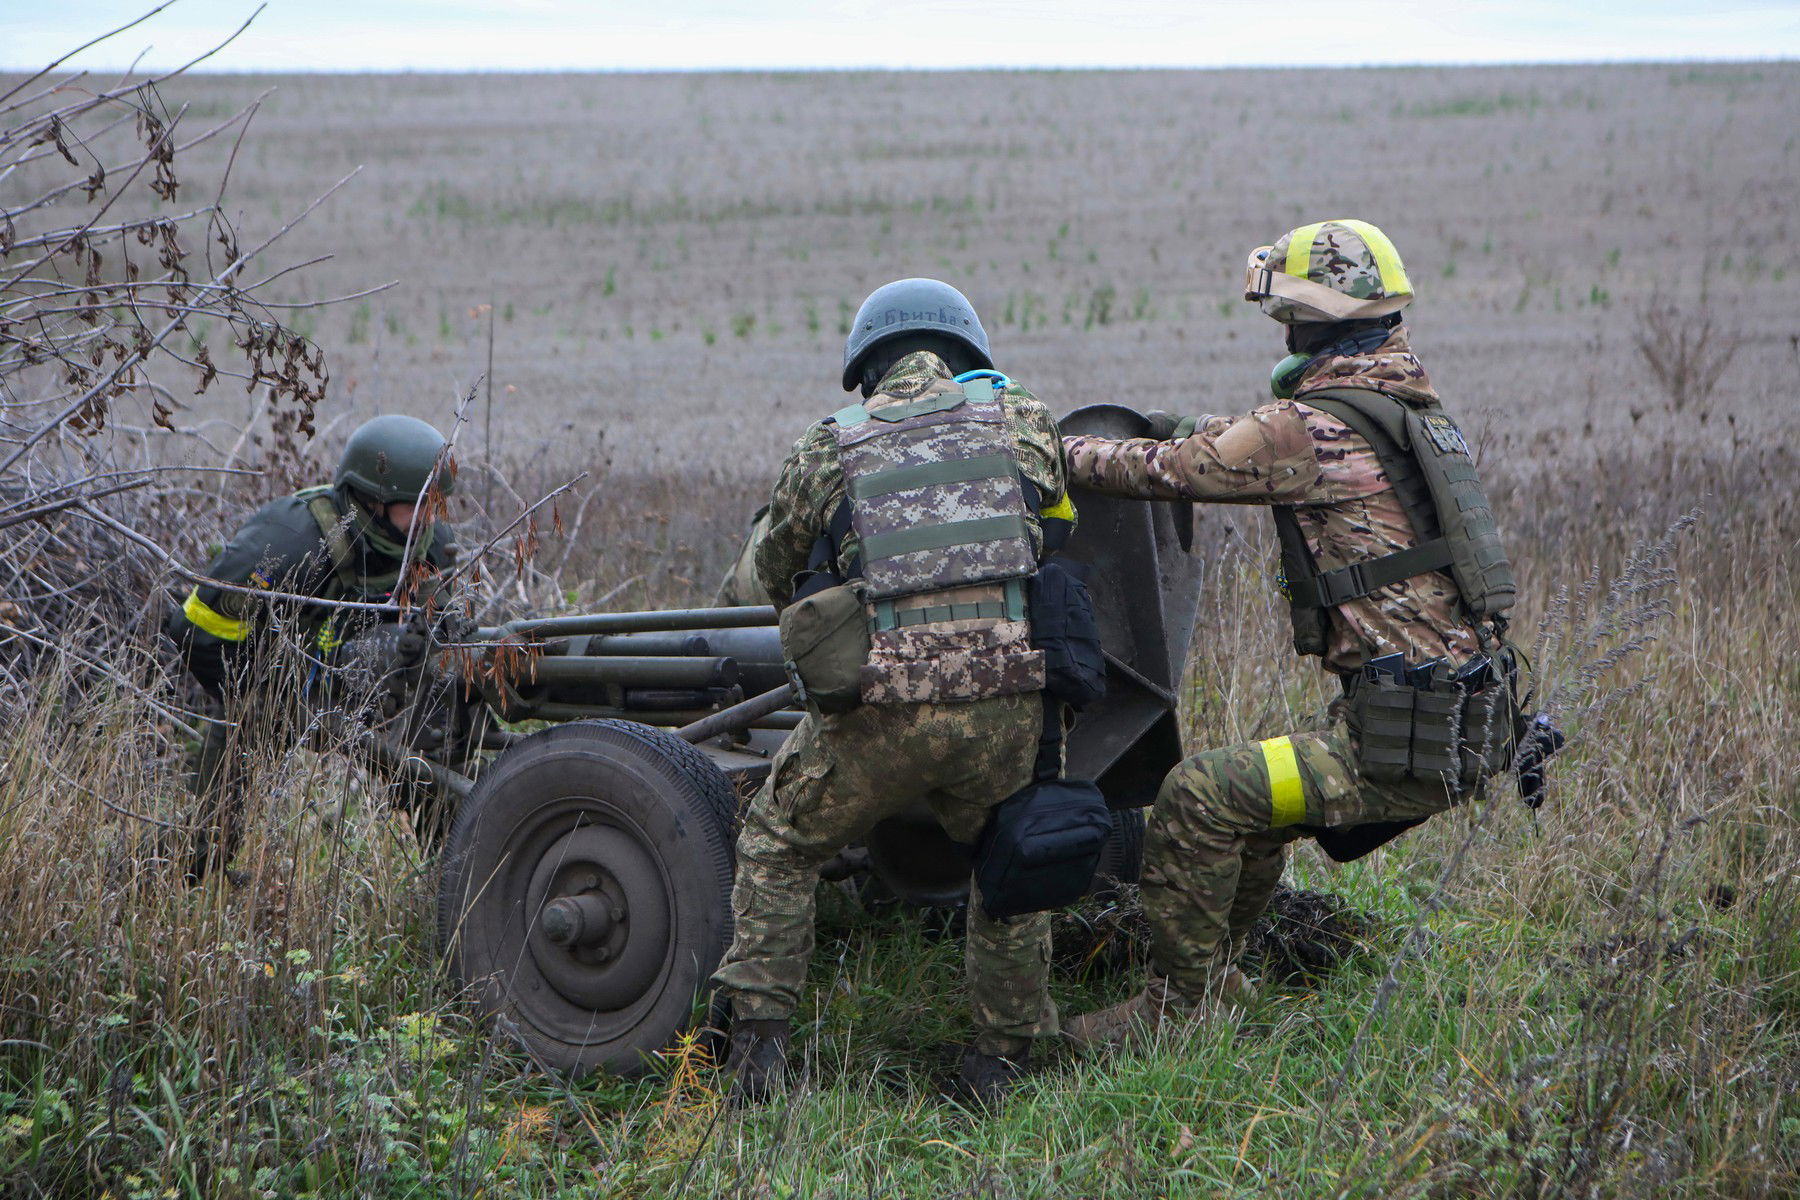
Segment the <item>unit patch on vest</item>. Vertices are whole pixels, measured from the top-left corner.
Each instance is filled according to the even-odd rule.
[[[1441,413],[1426,413],[1419,418],[1429,439],[1439,454],[1459,454],[1469,457],[1469,451],[1461,431],[1449,416]]]

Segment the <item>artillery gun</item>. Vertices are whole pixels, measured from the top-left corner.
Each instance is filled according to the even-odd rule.
[[[537,1061],[558,1071],[634,1073],[692,1023],[698,995],[730,944],[733,853],[740,796],[765,776],[802,713],[793,708],[771,607],[590,614],[521,620],[473,632],[473,659],[460,674],[413,670],[398,739],[366,733],[363,746],[395,771],[452,798],[454,814],[443,842],[437,930],[452,973]],[[1080,525],[1062,557],[1087,565],[1108,663],[1108,695],[1081,715],[1066,742],[1068,772],[1098,782],[1114,811],[1114,836],[1095,878],[1135,881],[1141,865],[1143,813],[1181,749],[1174,709],[1197,601],[1199,562],[1192,557],[1188,506],[1117,501],[1077,490]],[[866,876],[865,893],[930,907],[960,903],[968,891],[968,864],[922,808],[874,827],[866,840],[821,871],[828,880]],[[1142,430],[1138,413],[1097,405],[1065,419],[1064,429],[1124,436]],[[503,727],[520,721],[548,723],[527,734]]]

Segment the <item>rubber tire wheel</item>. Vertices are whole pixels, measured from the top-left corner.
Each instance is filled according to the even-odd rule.
[[[1146,821],[1143,808],[1111,809],[1112,830],[1102,849],[1100,861],[1089,889],[1089,895],[1101,899],[1112,899],[1118,895],[1117,884],[1136,884],[1140,881],[1143,865]]]
[[[578,1076],[597,1070],[633,1076],[690,1024],[696,999],[731,943],[735,789],[705,754],[669,733],[624,720],[567,723],[536,732],[495,758],[457,813],[445,845],[438,909],[438,936],[452,976],[542,1067]],[[565,869],[625,907],[626,917],[609,928],[606,961],[597,967],[550,943],[535,919],[551,894],[572,894]]]

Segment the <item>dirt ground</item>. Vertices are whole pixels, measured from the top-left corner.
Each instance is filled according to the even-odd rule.
[[[964,287],[985,319],[1000,363],[1061,411],[1098,399],[1203,412],[1251,407],[1280,348],[1276,332],[1237,292],[1246,251],[1303,220],[1349,214],[1379,222],[1401,247],[1419,293],[1413,335],[1449,402],[1517,487],[1543,473],[1655,472],[1667,445],[1731,457],[1736,446],[1783,438],[1800,424],[1800,244],[1792,198],[1800,179],[1800,64],[1284,71],[187,78],[167,92],[201,121],[273,87],[233,170],[231,190],[248,229],[270,229],[351,168],[362,174],[282,245],[286,260],[335,255],[305,274],[308,296],[399,281],[390,292],[300,318],[330,352],[337,399],[323,429],[393,408],[443,421],[487,360],[485,304],[494,304],[495,455],[563,469],[611,459],[613,471],[699,475],[744,498],[765,489],[784,448],[808,421],[836,406],[842,330],[869,288],[907,274],[934,274]],[[1743,339],[1710,397],[1673,397],[1656,385],[1633,339],[1654,299]],[[190,416],[244,418],[248,401],[228,390]]]

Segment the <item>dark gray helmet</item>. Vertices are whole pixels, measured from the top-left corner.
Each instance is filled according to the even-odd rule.
[[[874,346],[902,333],[927,332],[950,336],[968,345],[975,353],[982,368],[993,368],[988,339],[970,302],[959,290],[943,282],[927,278],[910,278],[889,283],[872,292],[859,308],[845,345],[843,386],[848,392],[861,382],[862,361]]]
[[[432,425],[411,416],[389,414],[376,417],[359,427],[348,439],[333,483],[337,488],[349,487],[379,503],[416,501],[446,445],[446,440]],[[435,480],[439,492],[447,496],[454,490],[454,468],[448,459]]]

